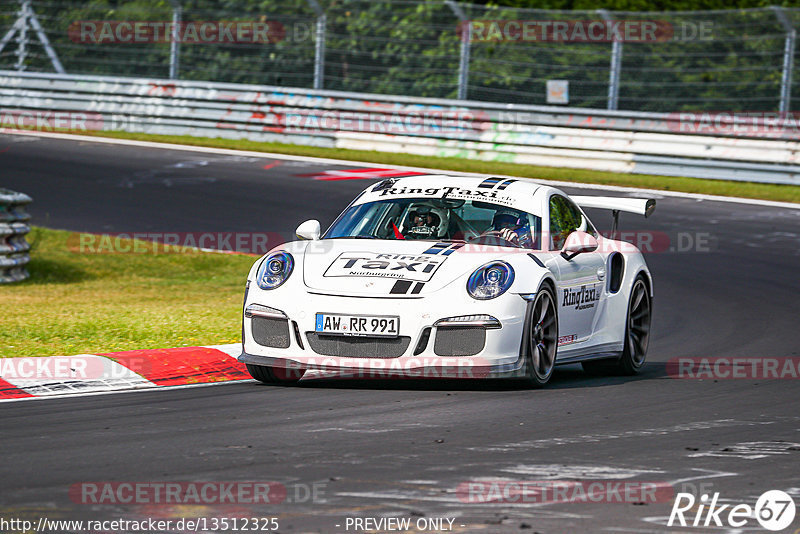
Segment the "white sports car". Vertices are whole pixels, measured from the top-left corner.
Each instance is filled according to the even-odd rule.
[[[615,227],[620,210],[650,216],[656,204],[653,199],[570,197],[560,190],[526,180],[429,175],[385,180],[362,191],[322,236],[319,221],[310,220],[297,227],[298,241],[284,243],[256,261],[249,272],[244,302],[242,361],[256,380],[273,384],[292,384],[310,370],[347,376],[521,378],[534,387],[546,384],[557,364],[581,362],[587,371],[612,371],[633,375],[643,366],[648,346],[652,301],[652,279],[641,252],[632,244],[602,237],[580,207],[612,209]]]

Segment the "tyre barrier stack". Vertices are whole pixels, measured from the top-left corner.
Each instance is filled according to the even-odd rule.
[[[26,267],[30,260],[29,252],[30,246],[25,237],[31,230],[27,223],[31,216],[25,211],[25,206],[33,200],[27,195],[6,189],[0,188],[0,284],[16,282],[29,278],[29,274]]]

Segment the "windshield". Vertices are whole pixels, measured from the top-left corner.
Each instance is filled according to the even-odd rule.
[[[541,232],[541,218],[525,212],[489,202],[467,200],[416,198],[405,198],[378,201],[352,206],[342,214],[325,235],[324,239],[347,238],[439,241],[456,241],[538,249]]]

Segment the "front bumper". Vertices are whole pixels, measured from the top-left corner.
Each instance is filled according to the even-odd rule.
[[[253,330],[254,315],[243,317],[243,352],[239,359],[243,363],[295,370],[314,370],[334,373],[346,377],[471,378],[508,378],[522,376],[524,369],[521,344],[527,301],[516,294],[507,293],[489,301],[475,301],[461,288],[444,289],[428,296],[415,298],[350,297],[293,291],[289,288],[264,291],[253,285],[247,294],[245,306],[258,305],[276,310],[285,316],[288,328],[288,346],[267,346],[256,341]],[[313,347],[316,313],[329,313],[363,315],[392,315],[400,317],[399,336],[408,339],[407,347],[397,357],[365,357],[363,349],[357,357],[346,352],[334,355],[317,352]],[[479,320],[463,326],[471,328],[484,328],[485,335],[482,349],[471,356],[437,354],[437,342],[459,325],[441,323],[443,319],[467,315],[489,315],[501,323],[490,322],[481,326]]]

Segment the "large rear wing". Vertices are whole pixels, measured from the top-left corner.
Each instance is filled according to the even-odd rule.
[[[586,196],[571,196],[572,200],[577,204],[583,208],[594,208],[611,210],[614,218],[613,231],[617,231],[619,212],[622,211],[638,214],[648,218],[653,212],[657,203],[655,199],[626,198],[612,197]]]

